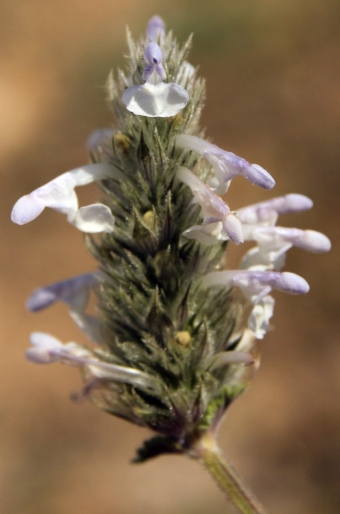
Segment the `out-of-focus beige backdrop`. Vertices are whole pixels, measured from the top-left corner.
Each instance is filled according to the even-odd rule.
[[[327,255],[308,254],[295,248],[289,252],[287,269],[305,276],[312,289],[305,298],[276,294],[275,329],[264,338],[262,366],[248,390],[230,409],[220,433],[220,444],[272,514],[338,514],[340,510],[340,366],[338,265],[340,158],[339,140],[340,124],[340,3],[336,0],[214,0],[198,3],[194,0],[29,0],[1,1],[0,57],[1,243],[1,354],[0,365],[1,511],[5,514],[194,514],[230,512],[223,496],[198,464],[181,457],[166,456],[136,467],[128,463],[139,443],[149,435],[146,431],[109,416],[87,402],[77,406],[69,400],[70,392],[80,390],[80,379],[76,370],[60,365],[38,367],[23,360],[30,330],[48,331],[64,340],[85,341],[69,320],[65,306],[59,305],[38,315],[26,313],[23,302],[34,288],[93,268],[93,263],[83,247],[82,234],[67,224],[64,217],[50,210],[32,223],[21,228],[9,222],[11,206],[21,196],[63,172],[88,161],[84,143],[90,130],[110,124],[103,86],[110,68],[123,64],[126,24],[137,37],[153,14],[160,14],[183,42],[189,32],[195,32],[191,60],[207,78],[208,95],[202,123],[217,144],[267,168],[277,181],[274,193],[263,192],[241,179],[235,179],[227,196],[232,209],[273,196],[294,192],[309,195],[315,202],[314,210],[282,219],[281,224],[324,231],[333,241],[333,250]],[[94,199],[91,187],[80,192],[83,201]]]

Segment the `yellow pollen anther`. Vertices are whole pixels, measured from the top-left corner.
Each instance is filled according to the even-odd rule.
[[[143,218],[145,224],[148,228],[153,229],[155,228],[155,219],[154,212],[152,211],[148,211],[144,213]]]
[[[191,337],[190,333],[187,331],[180,331],[176,333],[175,337],[175,341],[179,344],[185,348],[187,348],[190,346],[192,338]]]

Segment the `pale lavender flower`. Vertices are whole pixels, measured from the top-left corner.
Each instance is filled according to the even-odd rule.
[[[100,330],[100,322],[96,317],[85,312],[88,303],[90,291],[99,285],[100,272],[96,273],[87,273],[37,289],[31,294],[26,303],[26,307],[32,312],[36,312],[48,307],[58,301],[66,303],[70,308],[69,314],[80,330],[86,333],[91,341],[99,343],[102,341]]]
[[[157,42],[159,38],[164,38],[165,36],[165,24],[162,18],[157,15],[155,15],[149,20],[147,28],[147,35],[150,40],[154,42]]]
[[[87,306],[90,288],[91,289],[99,285],[99,273],[86,273],[61,281],[36,289],[29,297],[26,304],[27,309],[33,312],[36,312],[48,307],[57,301],[61,301],[69,305],[72,309],[80,312],[84,310]]]
[[[248,270],[231,270],[227,271],[218,271],[209,273],[202,279],[202,287],[223,286],[231,288],[236,286],[240,288],[247,299],[254,305],[259,302],[274,289],[286,292],[292,294],[306,294],[309,290],[309,285],[302,277],[296,274],[288,272],[262,271]]]
[[[65,362],[71,365],[80,365],[80,361],[83,362],[83,359],[91,356],[91,353],[83,347],[75,343],[71,342],[63,345],[58,339],[46,333],[40,332],[35,332],[31,334],[30,339],[33,347],[28,349],[26,352],[26,358],[34,363],[45,364],[61,361]]]
[[[202,226],[194,226],[186,230],[183,234],[186,237],[195,239],[204,244],[208,245],[216,243],[217,241],[230,238],[236,244],[243,243],[243,235],[241,222],[238,219],[230,210],[229,206],[205,184],[199,178],[186,168],[180,167],[177,173],[177,178],[189,186],[195,198],[202,208],[204,220]]]
[[[161,63],[163,56],[162,51],[157,43],[151,42],[145,49],[144,56],[146,63],[143,75],[143,79],[147,82],[145,84],[132,86],[126,89],[122,96],[122,102],[126,105],[127,109],[135,114],[150,117],[168,117],[176,115],[179,111],[185,107],[189,100],[189,96],[186,90],[178,84],[174,83],[167,83],[163,82],[166,78],[165,70]]]
[[[231,288],[236,286],[240,288],[247,299],[254,306],[248,318],[248,327],[257,339],[262,339],[269,328],[269,321],[273,314],[275,300],[268,294],[275,289],[292,294],[306,294],[309,290],[309,284],[301,277],[293,273],[286,272],[282,272],[246,270],[233,270],[231,271],[222,271],[212,272],[206,275],[202,282],[203,287],[220,286]]]
[[[247,161],[231,152],[225,151],[218,147],[198,137],[186,134],[182,134],[176,137],[176,147],[194,151],[206,159],[212,164],[215,174],[215,180],[211,185],[215,186],[215,192],[222,196],[227,190],[232,179],[237,176],[241,175],[252,183],[266,189],[274,188],[275,182],[271,175],[259,165],[255,164],[251,164]]]
[[[105,362],[96,358],[95,354],[88,349],[74,342],[63,344],[56,338],[46,333],[36,332],[31,334],[31,339],[32,347],[26,351],[26,358],[31,361],[38,364],[47,364],[59,361],[72,366],[84,367],[91,373],[93,377],[103,380],[111,380],[115,382],[120,382],[129,383],[135,386],[141,386],[148,389],[154,389],[155,385],[154,380],[147,374],[136,369]]]
[[[114,218],[109,208],[102,204],[98,203],[79,208],[77,195],[74,190],[75,187],[85,185],[98,180],[102,180],[108,177],[121,178],[124,176],[115,168],[108,164],[90,164],[64,173],[51,181],[35,190],[31,193],[20,198],[16,203],[13,208],[11,216],[12,221],[20,225],[25,224],[35,219],[47,207],[51,208],[66,215],[69,222],[77,228],[82,231],[90,233],[107,232],[112,232],[114,225]]]
[[[268,225],[275,225],[279,214],[295,213],[307,210],[312,208],[313,204],[312,200],[305,196],[300,194],[288,194],[284,196],[273,198],[269,200],[257,203],[237,210],[237,214],[242,223]]]
[[[246,241],[255,240],[258,245],[258,250],[251,253],[252,260],[250,260],[250,256],[246,254],[247,260],[247,265],[243,262],[242,267],[248,268],[257,264],[264,264],[272,265],[272,269],[280,269],[284,264],[284,254],[293,246],[315,253],[323,253],[329,251],[331,247],[331,242],[325,235],[319,232],[311,230],[305,230],[293,228],[251,225],[243,224],[244,237]]]

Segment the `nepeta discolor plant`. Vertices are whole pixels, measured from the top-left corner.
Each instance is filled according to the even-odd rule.
[[[163,453],[185,454],[202,462],[225,491],[236,509],[242,513],[264,512],[262,507],[254,500],[216,446],[216,433],[226,409],[245,388],[258,365],[257,342],[268,330],[274,307],[273,290],[296,294],[308,293],[309,287],[303,277],[282,270],[287,252],[293,245],[314,253],[330,250],[330,240],[316,231],[276,226],[279,215],[307,210],[312,207],[312,200],[300,194],[290,194],[240,208],[228,190],[233,178],[267,189],[273,188],[276,182],[266,170],[204,140],[199,121],[205,94],[204,82],[186,59],[191,39],[181,47],[157,15],[150,20],[146,36],[135,43],[128,32],[129,57],[125,72],[119,71],[116,79],[110,74],[107,85],[109,103],[115,115],[113,127],[93,131],[87,142],[91,163],[65,173],[18,200],[12,211],[12,220],[20,225],[32,221],[47,207],[65,214],[70,223],[85,234],[86,246],[98,262],[98,270],[38,289],[29,297],[28,310],[38,311],[60,301],[68,306],[71,317],[93,344],[86,346],[73,342],[63,343],[51,335],[39,332],[31,334],[32,346],[25,355],[30,361],[40,364],[59,362],[78,367],[85,382],[83,394],[105,411],[152,430],[156,434],[137,451],[136,463]],[[256,245],[244,255],[239,270],[225,270],[226,249],[252,240]],[[95,181],[102,192],[103,202],[79,207],[75,188]],[[95,292],[97,300],[96,317],[86,311],[91,290]],[[220,198],[228,191],[227,200]]]

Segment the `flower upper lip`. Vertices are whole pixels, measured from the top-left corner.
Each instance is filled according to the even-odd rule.
[[[180,148],[191,150],[196,152],[209,161],[212,165],[219,184],[215,193],[222,195],[227,191],[230,181],[239,174],[252,183],[266,189],[270,189],[274,187],[275,181],[271,175],[259,165],[255,164],[251,164],[247,161],[231,152],[225,151],[218,147],[198,137],[186,134],[182,134],[176,137],[176,145]]]

